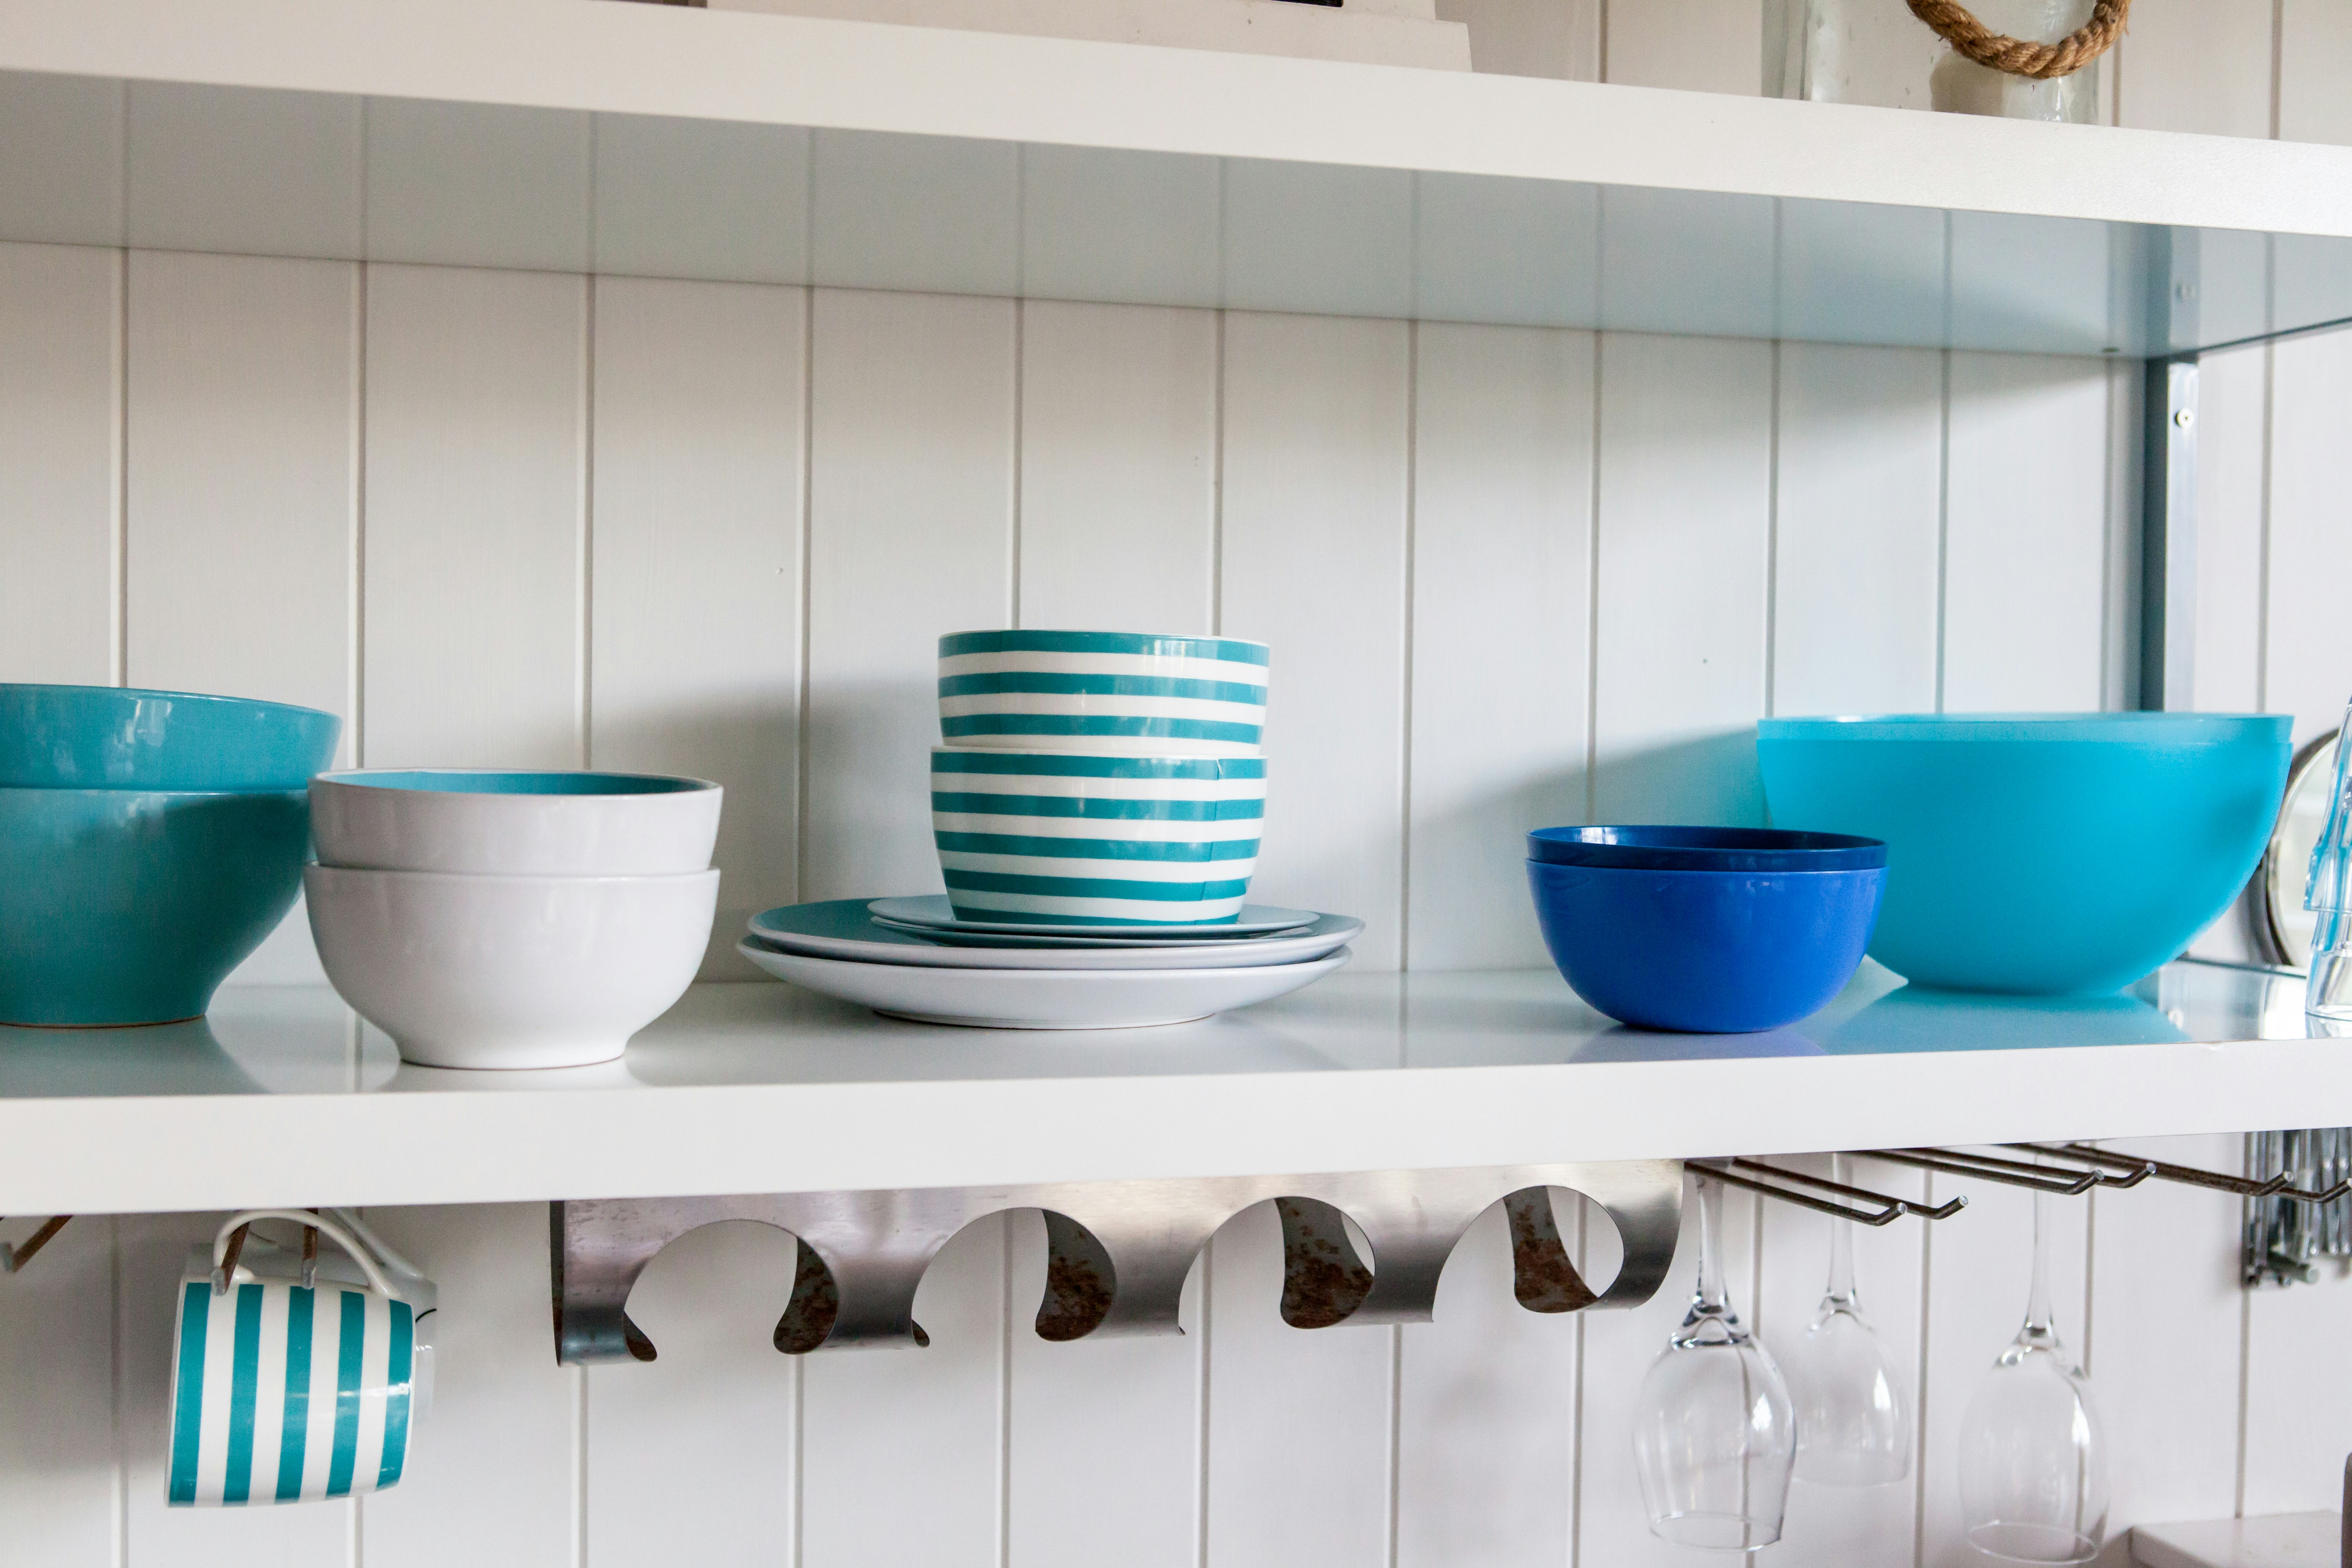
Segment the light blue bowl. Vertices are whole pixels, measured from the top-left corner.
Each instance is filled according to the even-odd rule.
[[[89,1026],[173,1022],[204,1015],[219,984],[282,920],[298,892],[309,842],[307,796],[302,790],[255,793],[0,788],[0,1024]]]
[[[341,721],[335,714],[291,705],[230,697],[110,687],[0,684],[0,787],[179,791],[301,790],[311,775],[331,766]]]
[[[1759,758],[1775,826],[1871,837],[1888,844],[1888,878],[1870,956],[1915,983],[1952,989],[2038,994],[2090,994],[2117,991],[2169,960],[2231,903],[2261,858],[2278,808],[2292,747],[2287,716],[2134,712],[2079,715],[2011,714],[1768,719],[1759,724]]]

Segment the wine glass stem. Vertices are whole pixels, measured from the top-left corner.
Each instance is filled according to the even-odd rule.
[[[1853,1221],[1832,1217],[1832,1249],[1827,1297],[1841,1306],[1851,1307],[1854,1302],[1856,1291],[1853,1249]],[[1832,1156],[1832,1180],[1844,1184],[1848,1180],[1847,1157],[1841,1153]]]
[[[2049,1286],[2050,1197],[2038,1190],[2033,1195],[2033,1248],[2029,1301],[2024,1331],[2027,1335],[2054,1340],[2055,1336]]]
[[[1718,1184],[1701,1175],[1696,1182],[1700,1211],[1700,1266],[1694,1310],[1722,1316],[1727,1307],[1722,1269]]]

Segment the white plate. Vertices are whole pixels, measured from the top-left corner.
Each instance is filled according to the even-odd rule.
[[[1181,943],[1162,942],[1101,944],[1086,938],[1082,946],[1046,945],[1056,939],[992,934],[977,939],[964,933],[939,933],[936,938],[873,920],[861,900],[841,900],[778,908],[753,916],[749,926],[753,939],[782,951],[851,961],[968,969],[1091,970],[1117,971],[1259,967],[1309,961],[1339,950],[1362,930],[1362,922],[1349,917],[1326,915],[1304,930],[1240,941]]]
[[[1074,936],[929,928],[873,917],[873,926],[913,936],[932,943],[961,947],[992,947],[1037,951],[1102,949],[1155,950],[1164,952],[1192,952],[1225,948],[1255,948],[1269,942],[1282,942],[1313,932],[1334,921],[1351,918],[1324,914],[1313,924],[1236,937],[1202,941],[1173,938],[1128,938],[1088,934]]]
[[[1107,923],[1092,926],[1061,922],[1032,922],[1014,921],[970,921],[955,916],[947,895],[872,900],[867,908],[876,918],[928,929],[1011,934],[1050,935],[1104,932],[1129,938],[1215,940],[1286,931],[1310,924],[1319,918],[1315,911],[1252,905],[1243,908],[1238,921],[1214,924],[1145,924]]]
[[[746,938],[737,951],[772,974],[829,995],[914,1021],[982,1027],[1045,1029],[1129,1028],[1186,1022],[1295,992],[1349,963],[1349,949],[1304,963],[1243,968],[1122,972],[956,969],[846,961],[780,952]]]

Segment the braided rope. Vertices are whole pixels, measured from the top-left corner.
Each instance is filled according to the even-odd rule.
[[[2125,29],[2131,0],[2095,0],[2092,16],[2084,26],[2055,44],[2039,44],[1999,34],[1984,26],[1958,0],[1906,0],[1911,11],[1961,54],[1981,65],[2012,75],[2045,79],[2068,76],[2089,64],[2112,47]]]

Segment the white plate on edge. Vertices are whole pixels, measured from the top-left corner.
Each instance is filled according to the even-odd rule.
[[[1309,962],[1256,967],[1118,972],[957,969],[847,961],[777,951],[746,938],[736,950],[773,975],[823,994],[912,1021],[980,1027],[1037,1029],[1099,1029],[1140,1027],[1192,1021],[1297,991],[1345,965],[1353,956],[1348,948]]]
[[[971,921],[956,917],[946,894],[874,900],[867,908],[877,919],[926,929],[999,934],[1050,935],[1111,934],[1126,938],[1215,940],[1286,931],[1307,925],[1319,918],[1316,911],[1245,904],[1237,921],[1219,923],[1130,924],[1123,922],[1084,923],[1006,921]]]
[[[840,900],[772,909],[752,917],[748,925],[751,939],[783,951],[852,961],[970,969],[1093,970],[1198,969],[1255,967],[1309,961],[1339,950],[1363,930],[1361,921],[1327,914],[1304,930],[1246,940],[1190,943],[1156,942],[1097,946],[1039,945],[1051,939],[995,937],[983,945],[966,945],[961,938],[941,934],[937,939],[872,919],[861,900]]]

